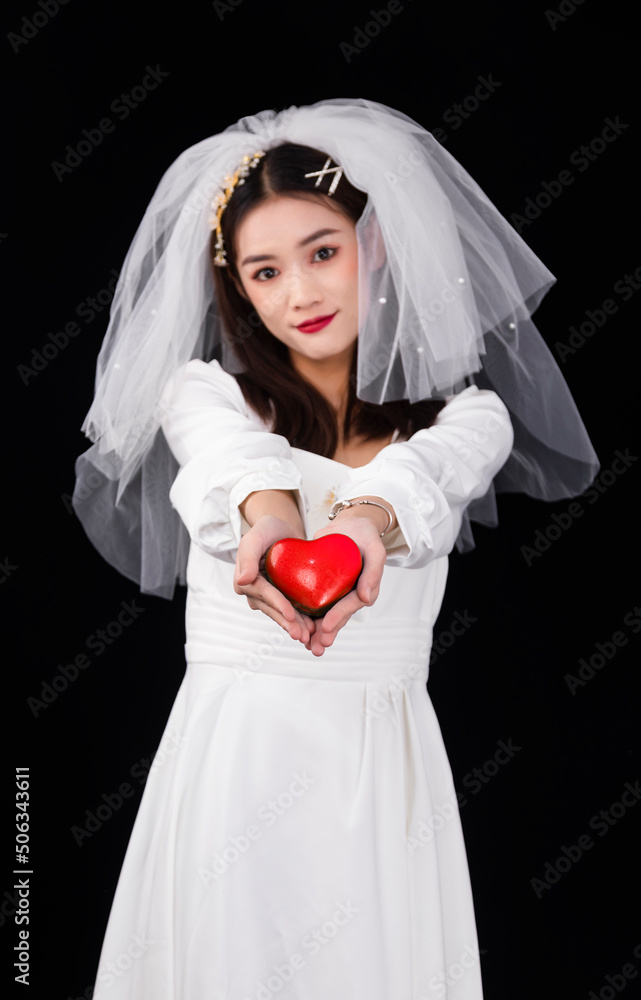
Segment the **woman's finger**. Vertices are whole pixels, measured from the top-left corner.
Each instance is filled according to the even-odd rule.
[[[356,592],[361,600],[366,604],[373,603],[378,595],[383,573],[386,563],[386,551],[383,547],[378,546],[368,548],[365,554],[363,570],[357,582]]]
[[[316,624],[314,634],[310,636],[310,642],[305,644],[307,649],[317,656],[323,655],[325,649],[332,645],[338,632],[349,620],[354,612],[365,606],[353,592],[343,599],[321,618],[315,620]]]
[[[342,626],[343,628],[355,612],[366,606],[364,602],[359,599],[356,592],[352,591],[331,608],[322,619],[322,624],[321,633],[327,634],[331,634],[333,639]]]
[[[252,582],[255,578],[257,574],[257,568],[254,572],[254,567],[248,560],[239,570],[236,576],[236,582],[241,586]]]
[[[316,656],[321,656],[334,642],[338,633],[349,621],[352,615],[364,607],[371,606],[378,598],[387,553],[377,545],[371,546],[363,545],[364,565],[363,570],[355,588],[342,598],[321,618],[316,619],[315,633],[305,647]]]
[[[304,620],[300,616],[292,618],[286,617],[281,610],[263,598],[255,594],[247,594],[248,604],[252,610],[258,610],[265,614],[273,620],[289,634],[291,638],[305,643],[310,640],[312,632]]]
[[[243,593],[242,587],[252,583],[259,573],[259,565],[258,560],[249,553],[240,554],[240,548],[237,557],[233,580],[235,592],[239,594]]]
[[[242,538],[237,551],[236,566],[234,577],[234,586],[237,593],[242,593],[237,588],[251,583],[257,576],[259,572],[263,544],[260,535],[249,533]]]
[[[282,593],[258,573],[254,580],[245,586],[239,585],[238,592],[245,595],[252,609],[258,609],[272,617],[275,621],[289,632],[292,637],[298,640],[307,642],[315,629],[314,620],[297,610]]]

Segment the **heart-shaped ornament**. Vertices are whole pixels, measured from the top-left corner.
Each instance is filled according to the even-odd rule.
[[[339,600],[355,587],[363,566],[361,554],[357,544],[348,536],[338,533],[332,533],[313,540],[293,538],[284,538],[270,546],[265,555],[265,571],[268,581],[285,595],[295,608],[312,617],[321,617]]]

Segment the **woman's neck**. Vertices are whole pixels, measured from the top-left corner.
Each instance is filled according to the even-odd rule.
[[[311,360],[300,355],[292,356],[292,362],[297,371],[319,391],[329,403],[336,415],[339,431],[341,435],[349,394],[349,379],[351,368],[351,358],[346,364],[346,359],[336,357],[325,359],[321,361]]]

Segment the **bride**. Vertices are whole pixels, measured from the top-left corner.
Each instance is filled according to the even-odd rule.
[[[252,116],[185,151],[162,178],[124,263],[99,361],[95,400],[82,427],[95,443],[77,462],[76,511],[96,548],[146,593],[171,598],[176,582],[187,585],[185,673],[165,729],[180,749],[149,775],[118,882],[100,957],[95,997],[166,1000],[267,1000],[274,996],[352,1000],[482,1000],[482,980],[471,884],[451,768],[426,686],[432,631],[444,594],[449,552],[473,547],[470,519],[496,524],[495,488],[550,499],[580,493],[597,472],[596,457],[561,374],[530,317],[554,279],[459,164],[415,121],[374,101],[336,100]],[[319,618],[302,613],[265,577],[265,553],[280,539],[316,540],[332,533],[351,537],[364,563],[356,586]],[[97,472],[101,487],[84,486]]]

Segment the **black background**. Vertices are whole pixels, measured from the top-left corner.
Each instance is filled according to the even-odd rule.
[[[367,97],[400,109],[437,133],[508,218],[524,212],[528,198],[542,206],[521,234],[559,279],[535,317],[552,350],[610,298],[618,308],[561,365],[602,463],[601,491],[578,499],[581,517],[568,517],[569,500],[547,504],[512,495],[499,499],[500,528],[476,531],[477,551],[452,558],[448,590],[434,636],[446,631],[456,610],[477,620],[432,666],[429,684],[458,787],[474,892],[486,1000],[641,996],[641,930],[631,911],[638,903],[638,837],[641,805],[630,805],[601,836],[592,821],[639,779],[638,706],[632,690],[641,643],[641,606],[635,548],[640,465],[636,365],[641,275],[635,212],[638,196],[632,30],[626,12],[612,2],[439,5],[406,0],[377,35],[370,10],[386,11],[386,4],[199,2],[185,0],[163,16],[156,5],[66,3],[50,16],[35,1],[13,6],[3,29],[6,107],[5,154],[13,170],[5,184],[1,247],[9,313],[5,326],[5,527],[0,588],[15,646],[5,660],[5,677],[14,686],[5,744],[3,802],[13,801],[13,766],[31,767],[31,997],[90,998],[106,920],[148,768],[184,672],[184,590],[171,603],[145,595],[98,557],[69,508],[75,457],[89,445],[79,429],[92,397],[96,356],[106,327],[107,311],[79,320],[77,309],[100,294],[103,302],[159,178],[181,150],[250,113],[333,97]],[[13,852],[9,844],[2,867],[0,935],[7,947],[0,975],[13,990]],[[125,781],[135,793],[79,846],[72,831]],[[87,642],[131,601],[144,610],[102,654],[87,649]],[[77,166],[57,178],[53,167],[107,116],[115,127]],[[91,662],[47,707],[31,708],[47,683],[84,651]],[[618,631],[626,642],[572,693],[567,679]],[[125,118],[110,106],[142,83],[150,65],[167,75]],[[74,319],[81,331],[32,375],[36,353]],[[469,774],[493,759],[501,740],[521,748],[478,788]],[[627,127],[582,165],[572,153],[600,137],[609,117]],[[556,877],[550,866],[586,834],[594,845]],[[472,97],[483,77],[494,91],[462,120],[453,107]],[[548,549],[526,559],[523,549],[550,529],[554,512],[570,527],[549,531]],[[552,198],[541,195],[564,169],[575,179]],[[617,451],[629,455],[629,465],[610,475]],[[11,836],[13,809],[4,810]]]

